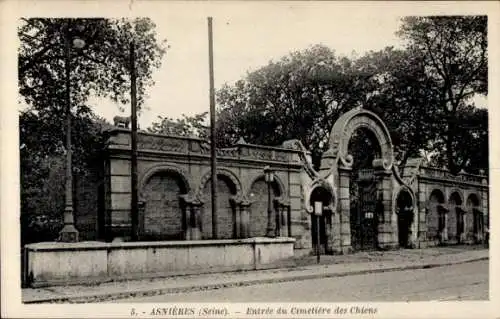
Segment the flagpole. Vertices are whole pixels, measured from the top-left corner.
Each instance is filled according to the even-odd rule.
[[[211,158],[211,196],[212,218],[212,230],[213,238],[216,239],[218,234],[217,213],[217,173],[216,154],[215,131],[215,100],[213,60],[213,45],[212,22],[212,17],[208,17],[208,29],[209,51],[209,70],[210,92],[210,114]]]

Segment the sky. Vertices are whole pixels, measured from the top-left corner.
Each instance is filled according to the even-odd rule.
[[[370,50],[378,50],[388,46],[402,46],[401,42],[395,35],[399,25],[401,16],[393,12],[381,10],[377,13],[357,7],[322,5],[291,4],[287,5],[235,5],[230,9],[209,11],[199,6],[172,6],[163,12],[161,17],[150,16],[156,24],[158,37],[167,40],[171,47],[164,56],[161,68],[154,71],[155,86],[148,89],[147,108],[140,116],[138,124],[142,127],[148,126],[158,115],[176,118],[183,114],[192,115],[209,110],[208,36],[207,15],[213,13],[214,66],[215,89],[219,88],[225,83],[232,83],[244,77],[248,71],[256,69],[267,64],[270,60],[278,59],[292,51],[305,49],[316,44],[323,44],[335,50],[337,54],[351,56],[354,52],[362,54]],[[129,116],[129,106],[123,114],[113,102],[101,99],[92,101],[96,106],[95,111],[109,120],[115,115]]]
[[[472,3],[463,2],[459,5],[448,2],[376,2],[270,1],[266,2],[238,1],[217,2],[155,1],[130,1],[127,7],[126,1],[90,1],[74,2],[72,6],[43,6],[32,8],[41,16],[71,15],[75,16],[134,17],[149,17],[156,23],[158,40],[167,39],[170,48],[162,59],[162,66],[153,72],[154,86],[148,89],[144,109],[139,116],[139,126],[144,129],[161,116],[173,118],[201,113],[209,110],[208,36],[207,16],[213,16],[214,60],[214,77],[216,90],[226,83],[230,84],[245,77],[247,72],[266,65],[271,60],[276,60],[293,51],[305,49],[316,44],[323,44],[335,50],[337,54],[351,57],[355,54],[362,55],[371,50],[380,50],[387,46],[401,47],[403,43],[395,34],[399,27],[401,17],[409,15],[430,14],[455,14],[471,13],[471,8],[482,13],[480,8]],[[120,106],[107,99],[91,98],[89,102],[97,113],[111,122],[115,115],[126,116],[130,114],[130,105],[121,105],[125,112],[120,112]],[[486,107],[486,99],[478,99],[475,104]]]

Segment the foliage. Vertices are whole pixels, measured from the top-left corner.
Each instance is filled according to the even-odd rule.
[[[64,196],[64,173],[65,137],[67,106],[66,73],[67,67],[70,73],[70,96],[72,123],[73,174],[85,175],[87,167],[97,160],[103,141],[100,133],[103,125],[108,125],[103,119],[94,115],[87,102],[90,96],[108,97],[118,103],[128,103],[130,88],[130,61],[129,52],[131,40],[135,43],[136,52],[135,59],[137,79],[138,107],[142,107],[147,88],[153,84],[152,71],[160,66],[162,58],[166,51],[166,43],[157,41],[154,23],[149,18],[127,19],[61,19],[31,18],[22,20],[18,32],[20,43],[18,54],[18,78],[20,103],[27,105],[20,114],[21,207],[23,230],[23,235],[29,236],[29,225],[41,225],[33,222],[34,215],[47,217],[43,221],[54,221],[62,216]],[[75,38],[84,39],[85,45],[81,50],[71,46]],[[67,56],[70,63],[66,64]]]
[[[407,49],[421,52],[424,60],[426,76],[436,84],[439,93],[437,106],[442,114],[446,125],[445,133],[442,137],[446,151],[447,168],[456,173],[467,162],[458,162],[456,146],[460,136],[460,128],[457,124],[462,113],[466,112],[470,99],[477,94],[487,95],[487,16],[436,16],[434,17],[408,17],[403,19],[403,24],[399,32],[400,36],[408,41]]]
[[[437,107],[439,92],[438,87],[434,81],[426,76],[424,61],[418,51],[398,50],[388,47],[383,50],[375,52],[370,52],[356,61],[359,68],[364,69],[369,68],[372,75],[366,87],[370,97],[366,101],[364,107],[371,110],[380,116],[389,129],[397,157],[402,167],[410,157],[418,157],[422,151],[435,151],[435,145],[428,142],[439,138],[442,124],[442,113]]]
[[[457,115],[457,119],[454,124],[457,128],[456,137],[453,143],[453,156],[458,167],[470,173],[479,174],[481,170],[486,171],[489,166],[488,110],[475,108],[472,104],[460,110]],[[446,153],[438,152],[433,158],[430,164],[434,166],[443,167],[447,166],[447,160]],[[440,141],[436,143],[435,148],[444,147],[444,143]]]
[[[364,74],[357,73],[349,59],[337,57],[333,51],[323,45],[317,45],[305,50],[295,52],[248,74],[246,78],[237,82],[234,86],[226,85],[217,92],[217,98],[220,108],[218,116],[218,142],[222,145],[232,144],[242,137],[249,143],[269,145],[278,145],[289,139],[299,138],[307,149],[312,151],[313,162],[317,164],[322,152],[326,150],[330,130],[338,116],[347,110],[360,105],[364,97],[360,89]]]
[[[147,128],[147,131],[153,133],[177,136],[193,137],[204,138],[209,138],[209,128],[205,125],[206,119],[208,112],[203,113],[194,115],[195,116],[187,116],[183,114],[181,119],[175,119],[166,117],[158,116],[159,122],[153,122],[151,126]]]
[[[54,240],[58,231],[57,227],[61,226],[62,213],[64,209],[65,179],[65,168],[64,127],[63,123],[55,118],[47,118],[30,111],[21,112],[19,119],[20,137],[21,216],[22,236],[23,243],[45,240]],[[100,154],[104,141],[100,133],[103,125],[107,125],[100,118],[88,117],[74,117],[72,122],[73,130],[80,134],[73,134],[73,146],[72,167],[74,176],[85,176],[88,171],[88,167],[100,160]]]
[[[443,164],[455,173],[460,169],[487,168],[487,111],[472,110],[470,100],[477,94],[487,94],[486,17],[411,17],[404,19],[399,35],[407,40],[407,46],[403,51],[388,47],[380,51],[370,52],[357,59],[340,58],[330,49],[321,45],[314,46],[306,50],[294,52],[251,73],[233,85],[226,85],[217,92],[219,106],[217,134],[218,144],[224,146],[235,143],[241,136],[250,143],[270,145],[277,145],[288,139],[297,138],[313,153],[313,163],[318,164],[318,160],[326,148],[331,128],[341,114],[357,106],[361,106],[377,113],[388,127],[400,165],[404,166],[408,158],[428,154],[434,154],[433,164]],[[350,150],[355,158],[362,158],[366,152],[360,143],[352,143],[358,145]],[[468,120],[475,121],[473,132],[462,129]]]
[[[83,49],[70,48],[71,94],[72,106],[77,108],[76,114],[90,113],[85,103],[91,95],[108,97],[117,102],[128,103],[130,87],[129,74],[130,74],[129,51],[131,41],[135,42],[136,50],[135,59],[137,79],[138,105],[142,105],[147,87],[153,85],[152,74],[153,70],[161,65],[161,60],[166,51],[165,41],[159,43],[156,38],[155,25],[149,18],[125,19],[57,19],[33,18],[24,20],[18,31],[21,44],[19,50],[19,80],[20,94],[29,106],[38,110],[50,109],[60,115],[65,109],[65,50],[67,42],[70,46],[73,38],[81,38],[86,42]]]
[[[66,164],[58,162],[65,158],[66,151],[64,143],[65,139],[65,131],[64,122],[54,117],[50,117],[42,112],[34,112],[29,110],[21,112],[19,119],[20,137],[20,148],[21,178],[22,192],[31,188],[31,183],[44,182],[47,175],[51,172],[53,168]],[[81,117],[73,116],[72,121],[72,131],[79,134],[72,134],[72,164],[74,173],[84,172],[86,166],[98,158],[99,152],[102,148],[104,141],[101,133],[103,125],[108,125],[103,119],[95,116],[89,116]]]

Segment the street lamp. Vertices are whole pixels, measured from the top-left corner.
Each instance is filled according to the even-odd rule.
[[[68,22],[65,32],[65,83],[66,95],[65,99],[66,105],[66,174],[65,195],[64,226],[60,233],[60,241],[65,242],[78,242],[78,231],[75,227],[74,222],[73,199],[72,157],[71,128],[71,103],[70,80],[71,68],[70,64],[71,60],[71,46],[76,49],[82,49],[85,45],[85,41],[82,39],[74,35],[75,30],[71,28],[70,22]],[[75,31],[79,32],[83,31],[82,26]]]
[[[274,178],[273,173],[269,166],[265,166],[264,169],[265,181],[268,187],[268,216],[267,229],[266,234],[267,232],[267,237],[275,237],[272,224],[272,212],[271,191],[271,185],[274,180]]]

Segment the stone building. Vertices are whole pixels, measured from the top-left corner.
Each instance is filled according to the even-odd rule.
[[[488,177],[462,173],[453,175],[447,171],[423,166],[420,159],[411,159],[401,171],[395,163],[391,138],[386,126],[377,115],[363,109],[355,109],[341,116],[332,129],[329,141],[329,149],[323,154],[319,171],[313,169],[308,153],[298,140],[287,141],[277,148],[249,144],[241,140],[235,147],[217,150],[218,171],[217,176],[217,234],[212,234],[212,213],[210,197],[210,146],[207,141],[194,138],[168,136],[139,132],[138,137],[138,187],[140,204],[139,233],[141,241],[167,241],[217,239],[233,239],[266,236],[270,226],[274,235],[282,237],[295,237],[295,254],[308,253],[317,245],[318,231],[320,249],[327,253],[345,253],[355,250],[386,249],[481,241],[488,218]],[[107,143],[103,156],[102,166],[96,169],[94,181],[86,199],[75,199],[75,203],[84,202],[89,209],[76,207],[75,214],[76,225],[82,239],[111,241],[117,238],[127,239],[131,231],[130,133],[129,129],[116,127],[107,131]],[[354,133],[364,130],[376,146],[370,165],[362,167],[355,165],[358,159],[349,154],[349,142]],[[271,184],[266,183],[263,170],[267,165],[272,169],[274,178]],[[314,210],[315,202],[322,202],[322,217],[316,217]],[[271,190],[272,219],[268,215],[268,186]]]

